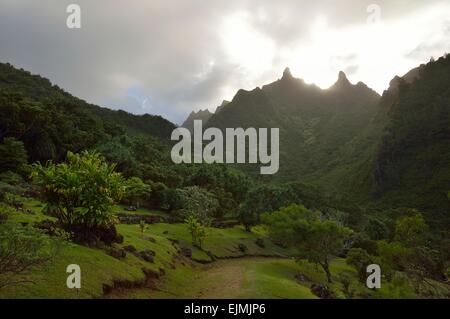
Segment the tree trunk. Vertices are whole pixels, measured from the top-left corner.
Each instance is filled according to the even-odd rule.
[[[320,263],[320,264],[325,272],[326,274],[328,283],[332,284],[332,278],[329,268],[328,260],[326,260],[322,263]]]

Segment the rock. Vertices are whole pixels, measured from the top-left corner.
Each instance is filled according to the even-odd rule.
[[[57,226],[55,222],[50,220],[43,220],[39,222],[36,222],[33,226],[43,231],[45,234],[50,235],[54,235],[56,230]]]
[[[135,211],[138,209],[134,206],[130,206],[125,209],[125,210],[130,211]]]
[[[190,258],[192,257],[192,250],[190,248],[186,247],[182,247],[180,250],[180,253],[184,256]]]
[[[115,243],[119,243],[120,244],[124,242],[124,239],[123,235],[119,234],[118,233],[115,237],[114,241]]]
[[[147,268],[143,268],[142,270],[144,273],[147,279],[150,278],[159,278],[160,276],[160,271],[158,271],[151,269]]]
[[[302,273],[299,273],[295,275],[296,280],[302,283],[306,282],[310,282],[311,280],[310,281],[309,277]]]
[[[123,249],[128,252],[133,253],[137,251],[137,249],[132,245],[126,245],[128,246],[124,246]]]
[[[105,295],[109,294],[113,291],[113,287],[111,285],[107,284],[103,284],[103,294]]]
[[[139,252],[140,259],[141,258],[146,261],[149,262],[153,263],[154,262],[155,252],[151,250],[146,250]]]
[[[206,251],[206,253],[210,258],[213,262],[214,261],[216,260],[216,256],[210,251]]]
[[[156,223],[165,222],[164,218],[160,216],[154,216],[144,215],[140,214],[132,215],[125,213],[123,213],[118,215],[118,220],[119,218],[120,223],[127,224],[139,224],[143,221],[147,224],[152,224]]]
[[[329,288],[328,286],[321,284],[312,284],[310,289],[312,293],[322,299],[334,299],[335,297],[333,293]]]
[[[110,246],[114,243],[123,243],[123,236],[119,234],[114,226],[108,227],[102,227],[98,226],[89,228],[87,228],[83,225],[71,225],[66,227],[65,225],[64,230],[72,234],[74,242],[84,245],[88,243],[95,243],[100,241],[104,243],[105,245]]]
[[[258,247],[263,248],[265,248],[265,244],[263,239],[261,238],[257,238],[255,241],[255,243]]]
[[[146,236],[145,239],[153,243],[157,242],[156,241],[156,239],[150,236]]]
[[[240,224],[240,221],[236,220],[224,220],[226,221],[221,220],[217,220],[213,222],[213,227],[216,228],[221,228],[223,229],[228,228],[232,228]]]
[[[103,249],[102,250],[106,248],[107,248],[107,246],[104,242],[100,240],[96,240],[95,242],[95,246],[94,247],[99,249]]]
[[[240,243],[238,246],[239,251],[240,251],[244,253],[248,250],[247,246],[244,244]]]
[[[111,247],[108,252],[109,255],[117,259],[125,258],[126,256],[126,251],[124,249],[120,248]]]

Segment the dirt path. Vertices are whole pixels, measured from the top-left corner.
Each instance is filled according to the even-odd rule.
[[[241,263],[235,261],[223,260],[224,261],[219,261],[211,265],[205,271],[202,280],[207,285],[199,292],[195,296],[195,298],[223,298],[236,297],[236,294],[246,293],[243,287],[245,270],[246,270],[245,266]]]
[[[298,284],[295,280],[295,274],[299,267],[293,260],[273,257],[243,257],[245,258],[222,259],[206,265],[198,265],[193,268],[186,266],[180,266],[168,273],[154,289],[143,288],[139,289],[127,289],[111,296],[113,298],[143,298],[148,299],[171,298],[224,299],[254,298],[258,297],[265,298],[314,298],[308,287]]]

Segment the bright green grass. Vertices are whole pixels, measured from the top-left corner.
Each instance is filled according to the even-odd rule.
[[[264,238],[265,246],[264,248],[259,247],[255,242],[258,237],[253,233],[246,232],[243,227],[237,226],[233,228],[220,229],[216,228],[208,228],[208,235],[204,244],[203,251],[201,251],[191,245],[191,237],[185,224],[164,224],[153,224],[148,227],[148,232],[157,235],[177,240],[179,241],[181,246],[185,246],[191,248],[194,256],[206,261],[211,260],[204,251],[208,251],[218,258],[224,258],[248,256],[275,256],[280,257],[289,255],[292,252],[275,245],[266,238]],[[239,250],[239,244],[243,244],[247,247],[247,251],[243,252]]]
[[[124,243],[118,246],[133,245],[138,251],[149,249],[156,253],[154,263],[145,262],[130,253],[123,259],[119,260],[110,256],[103,250],[90,248],[63,241],[58,255],[45,266],[36,267],[12,279],[19,280],[32,281],[33,283],[5,287],[0,290],[0,298],[99,298],[103,296],[103,284],[112,284],[114,280],[140,280],[144,278],[143,267],[157,271],[164,268],[166,275],[156,283],[156,290],[136,289],[116,291],[110,297],[133,298],[317,298],[310,291],[311,284],[318,283],[327,284],[325,274],[319,266],[304,262],[297,262],[287,256],[294,256],[296,252],[278,247],[268,240],[265,227],[255,227],[251,233],[247,232],[241,227],[223,229],[209,228],[203,251],[191,245],[191,237],[185,224],[161,224],[150,224],[142,235],[139,225],[117,224],[117,231],[124,236]],[[8,212],[8,224],[32,223],[51,218],[42,213],[43,204],[33,199],[19,198],[24,204],[24,210],[18,212],[13,208],[0,203],[0,212]],[[330,263],[330,270],[334,281],[331,287],[338,298],[345,298],[342,285],[337,279],[340,273],[344,271],[351,274],[351,288],[357,296],[370,293],[357,279],[356,271],[342,259],[336,258]],[[77,264],[81,266],[82,287],[79,291],[66,288],[66,267],[70,264]],[[178,250],[181,246],[192,249],[192,260],[180,256]],[[163,212],[149,211],[142,208],[129,214],[163,215]],[[297,273],[302,273],[308,277],[309,281],[300,283],[294,278]],[[260,248],[255,242],[257,238],[264,238],[265,248]],[[438,288],[442,291],[442,296],[448,291],[448,287],[441,283]],[[239,243],[248,248],[244,253],[239,248]],[[123,207],[115,207],[116,212],[124,212]],[[219,259],[213,262],[207,252]],[[387,294],[380,291],[381,298]],[[27,213],[26,210],[31,210],[33,214]]]
[[[17,280],[22,280],[33,281],[33,284],[25,284],[9,286],[5,287],[0,290],[0,298],[95,298],[102,296],[102,287],[104,283],[112,284],[113,279],[136,280],[144,278],[141,268],[144,266],[144,262],[129,254],[124,260],[120,261],[107,255],[102,251],[68,243],[65,243],[61,251],[52,262],[48,263],[45,267],[41,267],[35,268],[16,277]],[[78,264],[81,269],[81,279],[82,285],[81,289],[67,289],[66,282],[67,277],[66,268],[69,264]]]
[[[136,298],[223,298],[227,299],[240,298],[281,298],[304,299],[317,299],[315,295],[311,293],[310,287],[313,282],[320,283],[326,283],[326,277],[324,273],[313,265],[308,263],[298,263],[291,259],[281,258],[246,257],[242,258],[221,260],[209,265],[199,267],[195,269],[187,268],[180,269],[159,283],[158,290],[151,291],[140,289],[129,291],[129,297]],[[354,271],[341,259],[336,259],[331,262],[331,270],[334,278],[340,271],[345,270]],[[310,278],[311,282],[300,283],[294,278],[297,273],[304,273]],[[367,289],[357,282],[355,273],[355,282],[352,282],[352,287],[359,291]],[[342,292],[338,291],[341,287],[336,281],[331,286],[338,293],[338,297],[344,298]]]
[[[203,262],[211,262],[211,258],[203,251],[191,246],[189,233],[185,224],[159,224],[149,225],[148,229],[141,235],[139,225],[127,225],[121,224],[117,226],[118,232],[124,236],[124,243],[119,246],[132,245],[138,250],[152,249],[156,254],[154,263],[146,262],[129,253],[124,259],[118,260],[108,255],[105,251],[86,247],[67,242],[62,242],[60,251],[56,257],[44,267],[35,267],[13,279],[30,281],[34,284],[24,284],[6,287],[0,290],[0,298],[96,298],[101,297],[103,284],[110,284],[115,280],[139,280],[145,278],[141,268],[148,268],[156,270],[164,269],[171,282],[176,282],[202,275],[199,266],[187,260],[179,261],[177,249],[169,239],[175,239],[179,241],[179,246],[191,247],[193,254],[193,259]],[[237,257],[244,254],[238,250],[238,243],[244,243],[248,248],[247,255],[268,255],[275,256],[287,253],[266,240],[267,247],[263,249],[257,246],[254,242],[257,237],[253,234],[245,232],[242,228],[237,227],[230,229],[210,229],[210,234],[205,245],[205,249],[209,250],[215,255],[222,257]],[[24,205],[24,212],[17,212],[12,208],[2,204],[0,210],[9,212],[8,224],[27,223],[32,223],[52,218],[43,214],[42,209],[43,205],[38,200],[20,198]],[[81,290],[71,290],[66,287],[66,281],[67,277],[66,268],[69,264],[77,264],[81,266],[82,286]],[[25,213],[27,209],[33,210],[34,214]],[[141,209],[139,213],[145,212],[149,214],[154,213]],[[147,237],[152,237],[155,242],[150,241]]]
[[[143,279],[144,275],[142,268],[158,270],[169,266],[173,257],[178,253],[168,239],[155,236],[156,242],[152,243],[141,236],[138,225],[118,225],[118,231],[124,235],[124,245],[132,244],[139,250],[150,249],[156,252],[155,264],[146,262],[128,253],[124,259],[119,260],[110,256],[103,250],[90,248],[68,242],[61,242],[62,246],[55,258],[44,267],[36,267],[14,278],[18,281],[32,281],[34,284],[25,284],[3,287],[0,291],[0,298],[96,298],[101,297],[103,284],[110,284],[116,279],[133,281]],[[2,205],[0,210],[9,212],[8,223],[29,223],[52,218],[41,213],[41,206],[39,202],[32,200],[24,200],[24,210],[31,209],[36,213],[32,215],[24,212],[17,212],[13,209]],[[66,267],[70,264],[78,264],[81,268],[82,288],[78,290],[68,289],[66,285],[67,274]]]

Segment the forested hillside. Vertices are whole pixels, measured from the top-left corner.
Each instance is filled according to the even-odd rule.
[[[328,91],[294,78],[287,69],[280,80],[252,91],[239,90],[231,103],[224,103],[208,121],[206,126],[225,127],[280,127],[281,151],[280,171],[277,175],[261,178],[251,165],[232,167],[223,164],[175,165],[170,158],[171,142],[168,137],[175,126],[162,118],[150,115],[137,116],[92,105],[70,95],[43,78],[4,64],[0,68],[0,298],[41,297],[89,298],[138,297],[148,298],[197,296],[291,298],[448,298],[450,294],[447,283],[450,276],[448,216],[450,198],[445,197],[449,189],[449,60],[448,56],[414,70],[402,79],[397,77],[382,97],[362,83],[351,84],[343,72]],[[90,283],[81,291],[66,290],[66,266],[75,261],[82,265],[84,278]],[[379,291],[366,288],[366,265],[378,263],[383,269],[383,287]],[[222,288],[228,282],[237,282],[236,287]]]
[[[373,170],[376,195],[388,199],[390,204],[396,203],[436,211],[448,216],[450,209],[447,194],[450,188],[450,56],[446,56],[419,69],[416,77],[412,80],[399,80],[397,93],[394,98],[384,98],[382,107],[388,109],[388,117],[380,144],[375,157],[375,166]]]
[[[0,110],[1,114],[0,123],[0,139],[7,137],[13,137],[22,140],[26,147],[30,161],[54,159],[61,160],[69,149],[75,152],[93,147],[100,142],[127,133],[153,138],[169,138],[174,125],[161,117],[148,115],[138,116],[121,111],[115,111],[89,104],[69,94],[39,75],[32,75],[27,71],[19,70],[8,64],[0,64]]]
[[[210,119],[206,125],[220,128],[233,127],[271,127],[280,128],[280,170],[275,176],[271,176],[270,180],[286,181],[295,179],[305,182],[311,182],[329,169],[330,160],[334,159],[344,145],[353,139],[355,135],[362,131],[376,113],[379,95],[362,83],[352,85],[347,79],[344,73],[339,73],[339,78],[335,85],[329,90],[323,90],[313,85],[306,85],[303,80],[294,78],[287,68],[281,79],[273,83],[249,92],[242,90],[238,92],[231,103],[227,105]]]
[[[280,172],[267,181],[298,181],[317,186],[322,195],[364,206],[380,205],[384,207],[416,207],[434,214],[439,220],[448,219],[449,203],[446,196],[450,187],[449,126],[450,99],[449,90],[450,58],[446,56],[412,70],[404,76],[393,79],[389,88],[381,97],[363,83],[351,84],[343,72],[339,74],[338,80],[329,90],[323,90],[293,77],[288,68],[280,80],[250,92],[241,90],[237,93],[232,102],[224,107],[221,112],[213,115],[206,125],[213,127],[280,127]],[[252,168],[246,167],[246,171],[257,174]]]

